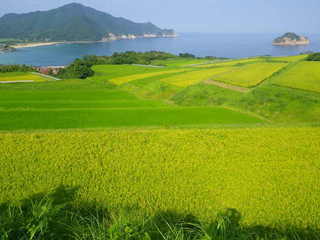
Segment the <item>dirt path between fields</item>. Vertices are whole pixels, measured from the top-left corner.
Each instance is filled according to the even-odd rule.
[[[150,65],[138,64],[130,64],[133,66],[147,67],[152,68],[165,68],[165,66],[154,65]]]
[[[203,82],[204,84],[213,85],[223,88],[228,89],[239,92],[246,93],[250,91],[250,89],[242,87],[240,87],[232,85],[217,81],[213,80],[209,79],[211,80],[207,80]]]
[[[50,79],[57,81],[63,80],[49,75],[43,74],[37,72],[33,72],[33,74],[41,76],[45,78]]]
[[[0,83],[4,83],[2,84],[9,83],[26,83],[35,82],[32,80],[22,80],[20,81],[0,81]]]

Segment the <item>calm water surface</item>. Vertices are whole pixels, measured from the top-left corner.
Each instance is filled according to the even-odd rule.
[[[19,49],[16,52],[0,54],[0,64],[25,64],[38,66],[57,65],[65,65],[70,63],[76,58],[89,54],[98,55],[110,55],[115,52],[132,51],[148,51],[155,50],[176,53],[187,52],[192,53],[198,56],[213,56],[233,58],[240,58],[264,55],[283,56],[295,55],[307,51],[320,51],[320,35],[306,35],[311,39],[311,44],[307,46],[289,46],[285,47],[277,46],[272,46],[272,40],[280,35],[278,34],[197,34],[190,33],[186,34],[182,34],[177,38],[142,39],[128,40],[122,40],[104,43],[76,44],[64,44],[58,45]]]

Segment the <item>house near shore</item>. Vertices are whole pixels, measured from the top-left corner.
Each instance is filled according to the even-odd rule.
[[[61,70],[65,68],[65,66],[44,66],[42,67],[36,67],[35,70],[42,74],[46,74],[46,75],[50,74],[57,75]]]

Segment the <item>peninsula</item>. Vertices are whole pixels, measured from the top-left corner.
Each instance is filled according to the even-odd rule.
[[[12,52],[16,50],[15,48],[9,45],[5,44],[0,44],[0,53],[8,52]]]
[[[289,46],[302,45],[306,45],[310,44],[310,40],[306,37],[297,35],[297,34],[290,32],[287,33],[280,37],[275,39],[273,42],[273,45],[278,46]]]
[[[49,11],[39,11],[23,14],[7,14],[0,18],[0,38],[6,39],[7,38],[16,39],[23,42],[16,47],[25,47],[56,44],[61,43],[82,43],[106,41],[125,39],[171,37],[177,36],[174,30],[170,29],[162,29],[150,22],[142,23],[137,23],[121,17],[115,17],[107,13],[76,3],[72,3]]]

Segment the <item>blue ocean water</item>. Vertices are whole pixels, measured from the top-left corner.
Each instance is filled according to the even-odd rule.
[[[191,33],[185,33],[176,38],[139,39],[131,40],[124,40],[102,43],[70,44],[64,44],[52,46],[45,46],[39,47],[18,49],[16,52],[0,54],[0,64],[25,64],[37,66],[60,65],[65,65],[82,56],[91,54],[96,55],[110,55],[115,52],[132,51],[148,51],[155,50],[168,52],[178,54],[178,53],[187,52],[200,56],[210,56],[234,58],[241,58],[265,55],[282,56],[296,55],[302,52],[309,51],[320,51],[320,34],[306,35],[311,39],[311,44],[307,46],[273,46],[272,41],[280,34],[213,34]]]

